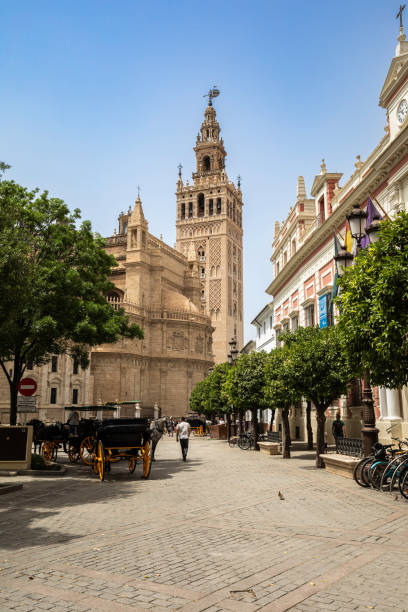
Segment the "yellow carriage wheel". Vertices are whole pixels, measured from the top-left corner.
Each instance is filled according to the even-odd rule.
[[[43,456],[47,461],[51,461],[54,453],[53,443],[51,442],[45,441],[47,442],[43,442],[41,450],[42,457]]]
[[[103,481],[105,476],[105,453],[102,441],[100,439],[98,442],[96,457],[98,472],[99,477],[101,481]]]
[[[151,458],[151,446],[149,441],[146,441],[146,442],[142,449],[143,461],[143,477],[144,479],[148,479],[150,475],[152,463]]]
[[[94,456],[94,436],[90,436],[85,438],[81,442],[79,452],[80,457],[82,461],[85,465],[92,465]]]

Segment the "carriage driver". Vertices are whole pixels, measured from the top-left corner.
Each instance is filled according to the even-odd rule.
[[[79,413],[76,411],[71,411],[69,416],[67,420],[67,424],[69,425],[69,435],[72,436],[76,436],[79,423]]]

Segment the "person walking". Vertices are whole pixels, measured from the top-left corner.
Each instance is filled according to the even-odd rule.
[[[332,427],[332,432],[335,439],[336,440],[344,437],[344,422],[341,420],[339,412],[336,415],[336,420],[333,422]]]
[[[176,429],[176,441],[180,441],[181,448],[182,452],[183,461],[186,461],[187,457],[189,438],[191,432],[191,428],[189,423],[187,422],[185,417],[183,416],[181,421],[177,424]]]

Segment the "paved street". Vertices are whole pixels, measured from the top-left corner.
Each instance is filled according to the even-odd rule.
[[[193,439],[187,464],[179,460],[179,448],[174,439],[160,442],[150,481],[140,479],[140,465],[134,475],[129,477],[125,464],[117,464],[103,484],[84,466],[69,466],[66,477],[41,479],[18,477],[25,484],[23,490],[0,496],[0,610],[55,610],[68,611],[105,610],[219,612],[348,610],[408,611],[406,599],[408,503],[357,487],[352,481],[315,470],[307,452],[289,461],[230,448],[223,442]]]

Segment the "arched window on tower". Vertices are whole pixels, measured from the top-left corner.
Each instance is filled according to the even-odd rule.
[[[199,217],[204,216],[205,204],[204,205],[205,199],[203,192],[198,195],[198,215]]]
[[[202,164],[204,172],[205,171],[210,171],[211,169],[211,160],[209,156],[204,156]]]
[[[199,261],[204,262],[206,258],[205,257],[205,251],[203,247],[201,245],[198,250]]]

